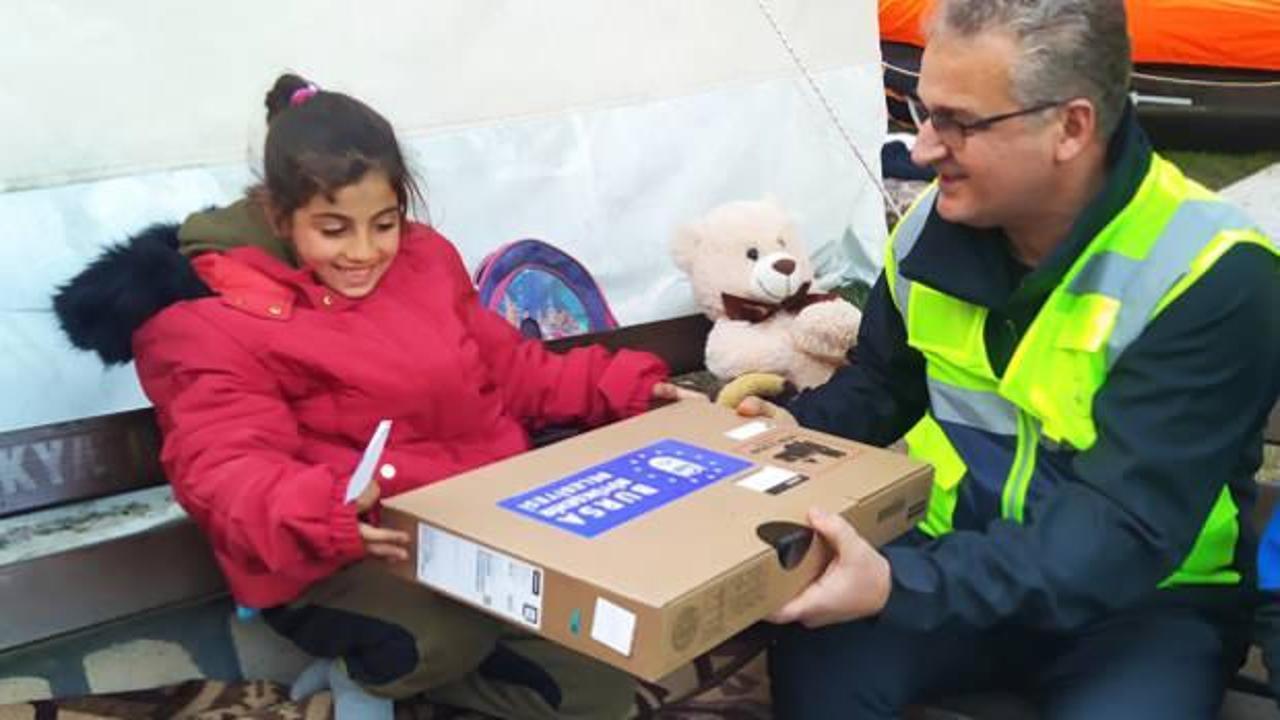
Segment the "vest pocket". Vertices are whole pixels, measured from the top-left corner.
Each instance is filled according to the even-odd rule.
[[[992,377],[983,340],[983,331],[987,310],[946,295],[916,282],[912,288],[908,309],[907,326],[909,344],[928,356],[938,357],[963,370],[984,377]]]
[[[1054,344],[1059,348],[1090,353],[1097,352],[1104,347],[1116,324],[1121,306],[1119,301],[1102,295],[1090,294],[1076,297],[1071,313],[1064,317]]]

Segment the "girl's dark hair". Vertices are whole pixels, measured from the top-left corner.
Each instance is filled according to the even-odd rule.
[[[330,198],[341,188],[358,181],[369,171],[383,172],[393,188],[402,214],[407,213],[412,199],[421,200],[421,194],[406,164],[394,132],[389,122],[366,104],[346,94],[316,89],[309,81],[295,74],[280,75],[265,97],[268,126],[263,161],[264,183],[260,190],[265,190],[277,219],[285,219],[320,193]]]

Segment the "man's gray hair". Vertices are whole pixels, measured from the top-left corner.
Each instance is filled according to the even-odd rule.
[[[942,0],[927,27],[927,35],[946,34],[970,37],[992,30],[1009,31],[1020,46],[1020,54],[1011,70],[1014,99],[1025,106],[1080,97],[1089,99],[1096,108],[1099,134],[1105,138],[1116,128],[1123,113],[1129,86],[1131,65],[1124,0]]]

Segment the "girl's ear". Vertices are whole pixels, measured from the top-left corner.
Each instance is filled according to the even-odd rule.
[[[253,194],[253,200],[259,204],[272,230],[277,237],[284,238],[291,237],[292,224],[290,218],[278,211],[267,192],[264,189]]]
[[[273,213],[269,215],[273,230],[278,237],[283,238],[291,238],[292,234],[292,222],[290,218],[284,217]]]

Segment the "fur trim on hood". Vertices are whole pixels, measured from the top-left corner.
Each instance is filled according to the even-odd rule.
[[[64,332],[76,347],[96,352],[106,364],[125,363],[133,359],[132,334],[150,318],[175,302],[207,296],[213,294],[196,274],[189,261],[178,249],[178,224],[155,224],[107,250],[67,284],[59,288],[53,300],[54,309]]]

